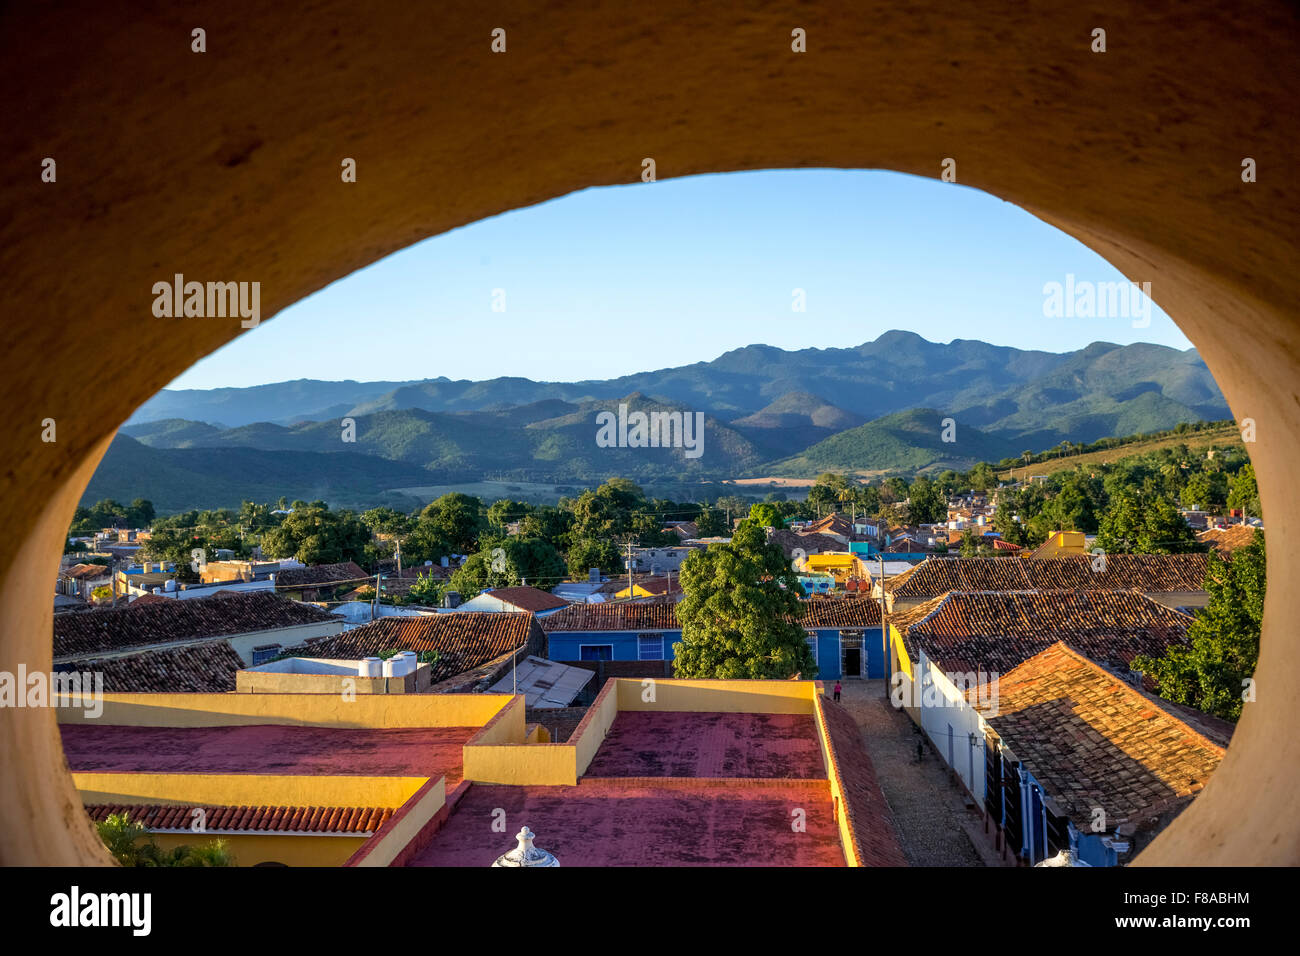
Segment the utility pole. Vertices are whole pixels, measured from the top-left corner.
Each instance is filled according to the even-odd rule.
[[[371,621],[373,622],[376,618],[377,608],[381,578],[380,572],[378,569],[376,573],[375,594],[372,600],[372,610]]]
[[[632,539],[628,540],[628,555],[627,562],[629,586],[629,599],[635,597],[634,593],[632,557]]]
[[[885,614],[884,567],[883,552],[878,551],[880,591],[880,596],[879,600],[881,617],[882,658],[885,671],[885,696],[888,700],[892,675],[890,672],[887,630],[887,626]]]

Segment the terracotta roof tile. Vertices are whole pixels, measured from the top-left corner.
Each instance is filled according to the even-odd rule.
[[[491,597],[528,612],[537,612],[566,606],[569,602],[557,596],[529,586],[501,587],[486,593]]]
[[[275,582],[276,589],[304,587],[363,580],[369,577],[363,569],[352,561],[342,563],[315,565],[302,568],[291,568],[282,570],[276,573]]]
[[[912,600],[937,596],[953,590],[979,591],[1043,590],[1057,589],[1118,590],[1134,589],[1147,593],[1201,591],[1208,566],[1207,555],[1203,553],[1168,555],[1109,554],[1105,556],[1104,570],[1094,570],[1095,556],[1081,555],[1029,560],[1012,557],[976,558],[930,558],[890,580],[885,588],[895,599]]]
[[[190,831],[195,820],[194,809],[203,809],[204,831],[193,833],[196,840],[208,833],[254,832],[275,833],[346,833],[360,836],[373,834],[393,816],[394,808],[364,807],[340,808],[331,807],[235,806],[214,806],[143,804],[87,804],[86,809],[92,821],[98,823],[117,813],[128,813],[131,820],[139,822],[151,831],[168,830]]]
[[[1196,536],[1199,541],[1217,551],[1221,557],[1227,558],[1234,552],[1253,543],[1258,532],[1253,526],[1245,525],[1236,525],[1226,528],[1209,530],[1198,532]]]
[[[59,577],[71,579],[97,579],[101,577],[109,577],[112,573],[107,566],[96,564],[79,564],[63,569],[59,572]]]
[[[801,533],[785,529],[774,529],[768,537],[768,543],[776,545],[781,548],[785,557],[792,558],[796,549],[801,549],[805,554],[845,552],[846,545],[838,539],[820,533]]]
[[[574,604],[540,620],[541,627],[545,632],[631,630],[680,630],[681,626],[677,618],[675,604],[666,602],[618,602],[620,603]]]
[[[867,597],[855,598],[827,598],[816,597],[804,602],[805,614],[797,623],[806,628],[845,627],[851,628],[862,627],[879,627],[881,623],[880,607],[878,602]]]
[[[823,715],[833,765],[832,774],[837,775],[845,798],[844,808],[853,837],[855,853],[861,866],[908,866],[900,843],[891,809],[880,786],[872,763],[863,746],[860,729],[852,716],[841,706],[822,695],[817,700]]]
[[[110,693],[143,692],[233,692],[236,688],[236,672],[246,665],[224,638],[191,645],[148,649],[137,653],[114,657],[63,662],[58,665],[59,671],[96,672],[103,675],[103,691]]]
[[[134,647],[219,636],[227,636],[257,631],[337,620],[319,608],[280,598],[268,591],[233,593],[229,597],[176,600],[140,605],[137,601],[125,607],[97,610],[74,615],[58,615],[54,623],[54,658],[82,656]]]
[[[1094,807],[1106,811],[1107,829],[1147,815],[1146,811],[1200,791],[1221,762],[1225,748],[1184,717],[1186,709],[1173,710],[1169,703],[1137,689],[1064,644],[1057,642],[1002,676],[985,719],[1017,759],[1023,762],[1063,813],[1080,826],[1090,826]]]
[[[968,592],[954,591],[902,613],[889,615],[890,624],[902,632],[905,646],[914,661],[922,651],[944,671],[1005,673],[1057,641],[1065,640],[1092,659],[1113,669],[1125,669],[1136,654],[1163,655],[1170,645],[1186,643],[1186,630],[1193,620],[1134,591],[1024,591]]]
[[[545,638],[533,614],[520,612],[457,612],[426,615],[385,617],[335,636],[313,640],[291,650],[313,657],[359,660],[388,650],[439,651],[441,656],[432,666],[431,680],[436,683],[481,666],[529,642],[540,650],[545,647]]]

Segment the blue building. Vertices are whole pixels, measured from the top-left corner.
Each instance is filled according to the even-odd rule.
[[[817,678],[823,680],[886,677],[888,656],[882,633],[880,608],[877,601],[863,596],[815,598],[805,602],[805,613],[800,623],[807,631],[818,667]]]
[[[555,661],[661,661],[673,659],[673,644],[682,638],[673,603],[655,601],[646,603],[628,602],[572,605],[538,621],[548,636],[548,658]]]
[[[664,602],[623,602],[572,605],[538,621],[548,638],[548,657],[555,661],[671,661],[674,657],[673,644],[681,640],[681,626],[677,618],[675,604]],[[882,641],[879,603],[865,597],[820,597],[804,602],[805,613],[799,622],[806,630],[818,669],[817,678],[826,680],[886,676],[886,652]]]

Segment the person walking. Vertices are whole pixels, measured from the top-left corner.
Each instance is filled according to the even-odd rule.
[[[841,682],[837,678],[837,680],[834,686],[833,695],[834,702],[840,702],[842,690]]]

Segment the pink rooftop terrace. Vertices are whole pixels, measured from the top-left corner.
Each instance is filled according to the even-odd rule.
[[[461,780],[463,746],[477,727],[378,729],[352,729],[273,725],[175,728],[84,724],[64,724],[60,726],[67,763],[74,772],[206,773],[316,775],[435,776],[446,774],[449,788]]]
[[[521,787],[473,784],[428,847],[416,855],[409,866],[488,866],[498,856],[515,846],[514,834],[525,824],[536,834],[536,845],[555,854],[564,866],[845,866],[827,781],[810,780],[712,780],[583,778],[576,787]],[[506,832],[493,831],[497,808],[505,811]]]
[[[667,777],[712,778],[719,777],[809,779],[826,777],[812,716],[779,714],[626,711],[618,714],[586,774],[593,777]]]
[[[470,786],[430,844],[412,858],[411,866],[485,866],[513,845],[513,834],[526,824],[537,836],[537,845],[555,854],[566,866],[843,866],[845,862],[813,718],[805,715],[626,711],[619,714],[578,786]],[[500,810],[504,810],[507,833],[500,832]]]

